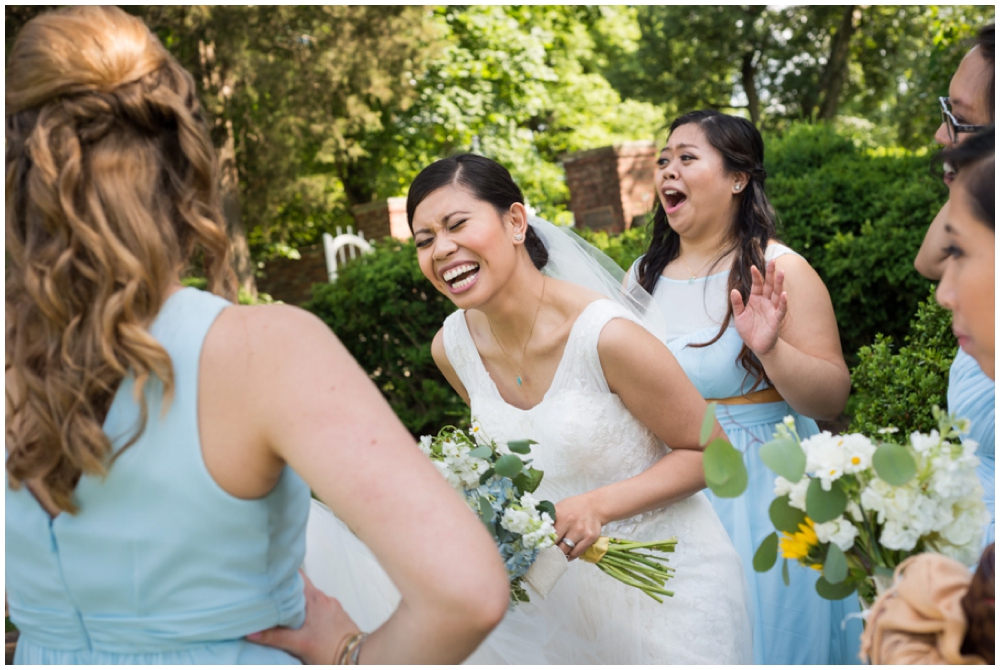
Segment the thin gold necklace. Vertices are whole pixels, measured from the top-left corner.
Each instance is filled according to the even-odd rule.
[[[521,375],[521,364],[515,366],[512,360],[507,353],[492,329],[492,324],[487,316],[487,322],[493,336],[498,345],[510,364],[516,371],[516,381],[518,386],[522,386],[523,382]],[[523,364],[524,357],[526,352],[526,348],[531,339],[540,308],[544,300],[545,288],[546,284],[543,276],[543,285],[541,297],[533,319],[529,334],[523,347],[520,362]]]
[[[692,283],[698,276],[684,260],[683,258],[679,257],[678,258],[685,266],[691,275],[691,277],[688,281],[688,283]],[[711,259],[699,268],[699,273],[703,270],[711,263],[716,259]]]

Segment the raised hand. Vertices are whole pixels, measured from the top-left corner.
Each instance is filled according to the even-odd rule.
[[[781,324],[787,312],[787,295],[783,290],[784,271],[775,271],[775,262],[773,259],[766,264],[766,277],[762,277],[757,267],[751,267],[752,285],[750,294],[745,306],[739,290],[733,289],[730,296],[733,308],[734,324],[744,343],[758,356],[765,355],[771,351],[777,342]]]

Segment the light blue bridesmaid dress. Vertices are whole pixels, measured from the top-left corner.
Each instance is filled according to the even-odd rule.
[[[767,573],[757,573],[752,566],[753,555],[764,539],[775,530],[769,516],[769,507],[774,498],[774,475],[756,454],[760,446],[773,438],[774,428],[787,415],[793,416],[801,439],[819,432],[816,422],[797,413],[784,401],[741,405],[717,405],[717,418],[735,448],[744,453],[749,477],[746,493],[734,499],[722,499],[705,490],[739,554],[754,603],[753,658],[754,664],[858,664],[862,626],[860,618],[847,616],[861,611],[855,594],[839,601],[824,600],[814,591],[819,573],[789,560],[790,586],[783,584],[780,562]],[[750,391],[754,380],[745,377],[746,370],[736,361],[743,342],[732,324],[719,340],[707,347],[695,348],[687,345],[707,342],[715,337],[726,313],[728,301],[727,272],[690,280],[659,278],[653,296],[669,323],[666,343],[703,398],[728,398]],[[772,242],[765,255],[767,260],[794,251]],[[636,264],[629,275],[636,282]]]
[[[970,421],[970,431],[966,438],[978,442],[977,455],[981,461],[976,471],[984,488],[984,499],[991,518],[984,537],[984,547],[995,541],[995,383],[982,370],[972,356],[959,349],[950,371],[947,399],[949,411]]]
[[[197,419],[198,364],[203,342],[215,318],[229,302],[189,287],[170,296],[149,330],[170,354],[175,376],[175,397],[162,417],[162,389],[157,381],[147,385],[148,421],[144,434],[113,463],[105,477],[83,475],[75,491],[78,514],[61,513],[52,520],[28,490],[6,488],[6,586],[11,618],[20,631],[14,663],[41,664],[289,664],[299,662],[287,653],[244,641],[244,635],[277,625],[299,627],[304,621],[303,581],[298,573],[305,551],[304,534],[310,499],[308,486],[287,467],[272,492],[260,499],[240,500],[223,491],[211,477],[202,458]],[[117,448],[131,433],[139,416],[131,378],[125,378],[116,394],[103,427]]]

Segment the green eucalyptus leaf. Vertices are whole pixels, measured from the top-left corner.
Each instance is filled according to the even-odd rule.
[[[480,476],[479,481],[481,485],[486,483],[495,473],[494,468],[489,468]]]
[[[771,504],[769,510],[770,519],[777,530],[789,533],[794,533],[799,531],[799,525],[805,523],[806,515],[803,511],[791,506],[789,496],[785,495],[774,499]]]
[[[827,554],[823,569],[823,578],[831,584],[839,584],[846,579],[848,572],[848,566],[845,554],[837,545],[831,542],[828,546]]]
[[[840,600],[845,598],[851,594],[856,590],[856,582],[852,580],[844,580],[835,584],[828,581],[824,576],[820,576],[816,583],[815,587],[818,594],[825,599],[830,600]]]
[[[488,460],[492,457],[493,453],[492,449],[488,446],[483,445],[475,448],[470,451],[469,456],[486,460]]]
[[[811,480],[806,495],[807,515],[816,523],[823,523],[833,520],[845,512],[847,504],[847,497],[843,490],[839,481],[833,481],[830,492],[823,490],[821,480],[817,478]]]
[[[515,484],[522,493],[525,492],[532,493],[537,489],[541,482],[543,477],[543,472],[530,467],[525,469],[516,477]]]
[[[495,517],[495,512],[489,500],[483,496],[479,496],[479,514],[481,519],[484,523],[491,524]]]
[[[502,477],[507,477],[512,479],[518,475],[523,469],[523,461],[516,455],[512,454],[508,454],[500,457],[494,465],[495,472]]]
[[[713,431],[715,422],[716,404],[714,403],[708,403],[706,411],[703,420],[700,433],[700,444],[705,445],[708,441]]]
[[[806,456],[802,448],[793,438],[779,438],[766,443],[760,447],[759,454],[764,464],[776,474],[794,483],[799,481],[805,473],[806,463]]]
[[[517,440],[507,442],[507,446],[512,452],[520,454],[527,454],[531,452],[531,445],[538,443],[532,440]]]
[[[872,462],[877,475],[886,482],[894,486],[903,486],[916,475],[916,464],[912,456],[905,447],[889,444],[882,444],[875,451]]]
[[[705,449],[703,456],[703,465],[706,482],[711,491],[716,495],[722,498],[734,498],[740,495],[745,491],[748,480],[748,474],[741,453],[732,446],[726,439],[716,438]]]
[[[774,567],[777,558],[778,542],[778,537],[777,533],[770,533],[763,541],[756,551],[753,558],[753,567],[756,572],[765,572]]]
[[[787,559],[783,559],[782,572],[782,576],[783,582],[786,587],[790,585],[790,577],[789,572],[788,563]]]

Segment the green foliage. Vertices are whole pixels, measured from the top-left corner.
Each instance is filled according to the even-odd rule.
[[[444,296],[434,290],[420,271],[412,241],[404,243],[387,238],[375,245],[375,251],[347,264],[340,270],[337,283],[314,285],[312,298],[304,307],[315,314],[331,328],[380,389],[392,408],[413,435],[434,434],[444,425],[465,425],[468,421],[468,409],[437,369],[430,352],[431,341],[445,319],[456,308]]]
[[[770,175],[766,189],[779,217],[779,235],[784,242],[804,256],[817,271],[830,292],[840,329],[841,345],[850,363],[859,347],[870,344],[879,332],[901,339],[920,296],[926,294],[929,283],[915,271],[912,264],[928,225],[948,195],[942,181],[931,173],[929,157],[923,152],[874,150],[855,147],[826,126],[797,125],[782,135],[766,137],[768,150],[765,165]]]
[[[949,368],[958,348],[950,330],[951,314],[938,305],[931,294],[919,306],[901,348],[894,352],[893,338],[878,335],[873,345],[862,347],[858,353],[859,363],[852,369],[853,395],[853,419],[849,431],[873,435],[880,427],[897,427],[904,436],[914,431],[928,432],[938,426],[931,409],[935,406],[946,407]]]
[[[255,295],[252,294],[243,287],[239,287],[237,303],[241,305],[248,305],[271,304],[276,302],[269,294],[259,292]],[[193,276],[181,278],[181,285],[187,287],[193,287],[202,290],[207,290],[208,283],[206,278],[202,277]]]

